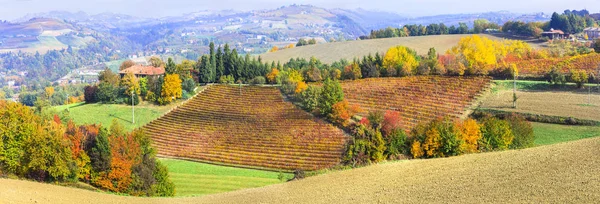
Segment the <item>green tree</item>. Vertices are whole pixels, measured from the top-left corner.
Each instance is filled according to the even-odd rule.
[[[176,73],[176,65],[173,60],[173,59],[169,57],[165,68],[165,73],[168,74],[172,74]]]
[[[344,94],[340,83],[336,80],[326,79],[323,83],[322,92],[321,90],[321,95],[319,98],[318,104],[319,110],[321,114],[326,116],[332,113],[332,106],[337,103],[342,101],[344,98]]]

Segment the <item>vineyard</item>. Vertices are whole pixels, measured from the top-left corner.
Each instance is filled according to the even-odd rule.
[[[175,110],[143,127],[152,138],[159,155],[227,165],[268,169],[301,170],[315,170],[334,166],[339,163],[343,150],[348,138],[342,131],[331,125],[312,116],[290,103],[286,102],[278,89],[273,87],[241,86],[215,85],[208,88],[194,98]]]
[[[560,68],[563,73],[569,73],[569,71],[575,69],[579,69],[584,70],[589,73],[597,73],[597,70],[600,63],[600,54],[591,54],[570,57],[556,58],[538,59],[518,61],[514,63],[519,69],[519,74],[521,75],[532,76],[536,77],[543,76],[550,71],[554,67]]]
[[[342,86],[345,96],[349,103],[358,105],[364,110],[357,115],[365,116],[372,111],[398,111],[401,117],[401,125],[403,129],[409,131],[418,124],[424,122],[429,122],[439,117],[443,117],[448,116],[452,118],[458,118],[462,116],[464,112],[474,101],[477,96],[490,85],[491,79],[483,77],[468,78],[458,77],[444,77],[417,76],[413,77],[393,78],[373,78],[361,80],[343,82]]]

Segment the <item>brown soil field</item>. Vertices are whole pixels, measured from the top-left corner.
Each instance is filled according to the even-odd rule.
[[[330,173],[307,178],[303,180],[264,187],[201,197],[177,198],[140,198],[128,197],[20,180],[0,179],[0,202],[11,203],[447,203],[599,203],[600,196],[600,137],[521,150],[473,154],[449,158],[385,163],[357,169]]]
[[[461,37],[470,36],[470,34],[464,35],[448,35],[422,36],[378,39],[337,42],[305,46],[281,50],[271,53],[267,53],[260,55],[264,61],[279,61],[282,63],[289,61],[290,58],[303,58],[308,59],[313,56],[325,63],[330,63],[344,59],[351,60],[356,57],[362,57],[369,54],[381,53],[385,53],[390,47],[400,45],[406,46],[415,50],[421,55],[426,55],[430,47],[435,47],[438,53],[444,53],[457,44]],[[483,34],[482,35],[493,40],[500,40],[504,38]],[[536,48],[540,46],[536,44],[530,44]]]
[[[490,94],[483,100],[481,108],[497,109],[506,111],[521,112],[546,115],[570,117],[600,121],[600,96],[597,92],[590,95],[586,92],[556,91],[517,91],[517,109],[512,109],[512,102],[513,94],[512,90],[502,90],[496,93]],[[588,101],[592,102],[588,105]]]

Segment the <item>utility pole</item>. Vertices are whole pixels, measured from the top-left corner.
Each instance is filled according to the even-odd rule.
[[[132,124],[135,124],[135,119],[134,100],[135,91],[134,87],[131,94],[132,98],[131,97],[132,101]]]

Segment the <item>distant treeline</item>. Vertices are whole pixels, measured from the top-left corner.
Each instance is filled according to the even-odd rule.
[[[420,25],[405,25],[399,28],[390,27],[378,30],[372,30],[369,36],[361,36],[360,39],[371,39],[416,36],[435,35],[458,34],[476,34],[485,32],[487,29],[500,30],[518,35],[536,37],[540,37],[543,31],[552,29],[561,30],[566,34],[572,34],[581,33],[587,27],[594,27],[598,26],[598,22],[594,18],[590,16],[588,11],[584,9],[580,11],[574,10],[565,10],[563,14],[553,13],[551,20],[547,22],[531,22],[527,23],[519,21],[508,21],[501,28],[498,24],[489,22],[484,19],[475,20],[472,28],[469,28],[466,23],[461,23],[457,26],[453,25],[449,27],[442,23],[438,24]]]

